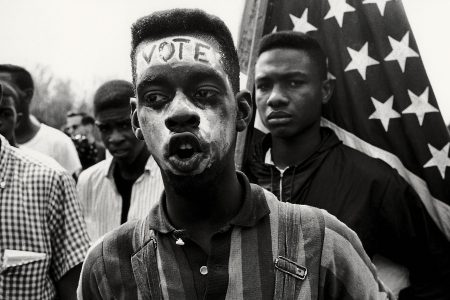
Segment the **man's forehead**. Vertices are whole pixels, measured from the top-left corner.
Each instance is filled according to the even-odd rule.
[[[216,69],[218,68],[223,69],[221,52],[218,49],[218,43],[210,39],[201,39],[197,37],[184,35],[175,35],[177,36],[165,37],[157,40],[151,39],[142,41],[137,48],[136,54],[136,70],[138,74],[142,74],[149,67],[160,65],[174,65],[187,63],[194,64],[202,64]]]

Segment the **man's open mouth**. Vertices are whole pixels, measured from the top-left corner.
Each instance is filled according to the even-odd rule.
[[[175,135],[170,139],[169,144],[169,156],[174,156],[181,160],[185,160],[189,159],[198,153],[202,152],[199,140],[194,134],[190,133],[180,133]]]

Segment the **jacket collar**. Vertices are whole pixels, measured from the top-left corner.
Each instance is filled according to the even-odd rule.
[[[309,160],[317,155],[327,151],[332,148],[342,143],[338,138],[336,134],[330,129],[325,127],[321,127],[320,130],[321,137],[321,141],[316,150],[308,157],[302,162],[297,165],[298,166],[302,165]],[[263,138],[262,143],[262,147],[264,155],[264,163],[268,165],[272,165],[276,167],[273,161],[271,152],[272,142],[272,137],[270,133]]]

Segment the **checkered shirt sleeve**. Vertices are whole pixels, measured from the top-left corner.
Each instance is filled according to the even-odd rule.
[[[34,255],[39,254],[40,258],[7,265],[1,261],[0,274],[0,299],[55,299],[56,294],[55,283],[69,270],[83,261],[89,246],[89,242],[76,193],[73,179],[64,172],[55,170],[34,161],[30,158],[8,145],[6,141],[0,137],[0,254],[3,260],[5,250],[25,251]]]

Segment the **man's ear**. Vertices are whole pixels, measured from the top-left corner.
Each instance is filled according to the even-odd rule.
[[[242,90],[236,94],[236,99],[238,108],[236,128],[238,132],[245,130],[249,123],[250,123],[252,115],[252,98],[250,92],[246,90]]]
[[[331,79],[328,78],[322,82],[322,103],[325,104],[331,99],[334,89],[335,84],[335,80]]]
[[[130,98],[131,113],[130,117],[131,121],[132,129],[136,137],[140,140],[144,140],[143,134],[141,129],[137,115],[137,99],[135,98]]]
[[[23,113],[19,112],[17,112],[16,117],[16,121],[15,128],[18,128],[20,124],[23,119]]]
[[[33,89],[31,88],[27,88],[22,91],[24,95],[23,100],[26,101],[27,105],[29,106],[31,103],[31,101],[33,97]]]

